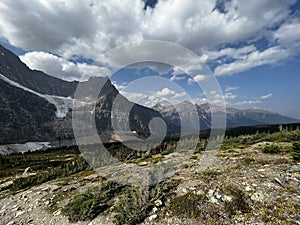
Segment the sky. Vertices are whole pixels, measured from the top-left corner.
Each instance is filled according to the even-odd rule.
[[[116,67],[118,62],[107,61],[101,55],[119,46],[129,43],[150,40],[164,41],[180,45],[195,53],[210,70],[210,75],[215,76],[223,92],[223,96],[228,107],[244,108],[260,108],[300,119],[299,89],[300,79],[300,1],[292,0],[254,0],[250,1],[236,0],[106,0],[100,1],[92,0],[0,0],[0,43],[15,53],[32,69],[42,70],[50,75],[67,80],[86,80],[93,76],[109,76],[121,93],[131,100],[150,107],[160,102],[171,102],[175,104],[188,98],[198,105],[207,102],[206,93],[195,84],[207,82],[207,74],[198,74],[191,79],[187,70],[159,63],[137,63],[112,73],[111,68]],[[123,54],[121,58],[131,57],[130,54],[144,54],[142,51]]]

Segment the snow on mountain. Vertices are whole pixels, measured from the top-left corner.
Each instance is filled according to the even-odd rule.
[[[70,109],[75,109],[83,106],[87,104],[81,101],[77,100],[76,100],[70,97],[66,97],[42,94],[23,86],[9,79],[5,76],[0,73],[0,79],[14,86],[36,95],[42,98],[47,100],[51,104],[55,105],[56,109],[56,117],[59,118],[63,118],[66,116]]]
[[[22,153],[30,151],[36,151],[50,148],[52,147],[49,142],[28,142],[26,143],[20,144],[16,144],[0,145],[0,155],[5,155],[13,153]]]

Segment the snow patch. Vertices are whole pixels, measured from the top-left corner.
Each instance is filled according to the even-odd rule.
[[[56,109],[56,117],[58,118],[62,118],[66,116],[70,109],[75,109],[83,106],[87,104],[86,103],[78,100],[73,99],[70,97],[66,97],[42,94],[23,86],[9,79],[2,74],[0,72],[0,79],[1,79],[10,84],[14,86],[36,95],[46,100],[52,104],[55,105]]]
[[[26,142],[28,143],[20,144],[16,144],[0,145],[0,155],[6,155],[14,153],[22,153],[30,151],[34,151],[43,150],[53,147],[50,144],[50,142]]]

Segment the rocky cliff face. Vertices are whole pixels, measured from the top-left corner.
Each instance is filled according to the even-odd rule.
[[[0,134],[0,144],[16,143],[32,141],[51,141],[57,144],[74,144],[74,137],[72,127],[72,108],[88,107],[86,103],[78,101],[74,102],[73,98],[79,82],[69,82],[52,77],[42,72],[29,69],[26,65],[22,63],[18,57],[0,45]],[[98,132],[112,132],[111,113],[113,103],[116,97],[120,95],[116,88],[113,86],[108,78],[98,77],[93,77],[91,81],[81,83],[86,92],[82,95],[88,95],[91,88],[96,88],[89,85],[98,85],[103,87],[97,99],[96,108],[90,116],[95,116],[97,128]],[[129,116],[129,127],[133,130],[141,133],[145,133],[149,132],[148,124],[151,119],[155,117],[162,117],[159,113],[154,110],[129,102],[125,97],[121,96],[124,106],[117,109],[116,115],[120,115],[117,118],[121,123],[125,116]],[[132,110],[129,112],[124,111],[126,104],[132,106]]]

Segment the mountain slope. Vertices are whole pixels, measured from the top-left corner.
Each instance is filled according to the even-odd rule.
[[[211,121],[213,116],[216,120],[220,119],[224,113],[223,109],[217,106],[207,104],[195,105],[185,102],[183,102],[175,106],[169,106],[165,107],[161,105],[157,105],[153,107],[155,110],[159,111],[164,118],[166,120],[173,124],[181,126],[181,120],[178,112],[187,113],[192,111],[192,110],[196,109],[198,114],[199,119],[200,129],[203,130],[211,128]],[[257,109],[253,109],[239,110],[241,109],[227,108],[226,111],[226,121],[227,127],[249,126],[254,125],[282,124],[293,123],[299,122],[299,120],[278,114],[263,110]],[[188,126],[195,129],[194,124],[184,123],[183,121],[182,126]]]
[[[42,72],[29,69],[26,65],[21,62],[17,56],[0,45],[0,126],[0,144],[27,142],[30,141],[48,141],[57,142],[61,145],[70,143],[75,144],[72,126],[72,115],[71,110],[75,108],[88,107],[88,103],[79,101],[75,102],[72,98],[79,83],[77,82],[69,82],[56,78],[50,76]],[[97,99],[96,108],[91,116],[95,116],[96,123],[98,132],[108,132],[112,133],[113,129],[111,119],[111,111],[115,98],[120,95],[116,88],[113,86],[108,78],[100,77],[92,77],[89,81],[80,83],[86,92],[82,95],[87,95],[92,88],[103,87]],[[116,115],[120,115],[117,120],[122,123],[125,116],[129,116],[129,127],[139,133],[149,133],[148,123],[153,117],[162,117],[157,111],[129,102],[125,97],[121,96],[124,102],[124,106],[129,105],[134,108],[130,112],[126,112],[122,107],[117,109]]]
[[[69,96],[73,96],[74,93],[78,84],[78,81],[71,82],[65,81],[46,74],[40,71],[34,70],[29,69],[16,55],[0,45],[0,73],[4,75],[9,79],[21,85],[30,89],[38,92],[42,94],[46,94],[53,95],[68,97]]]

